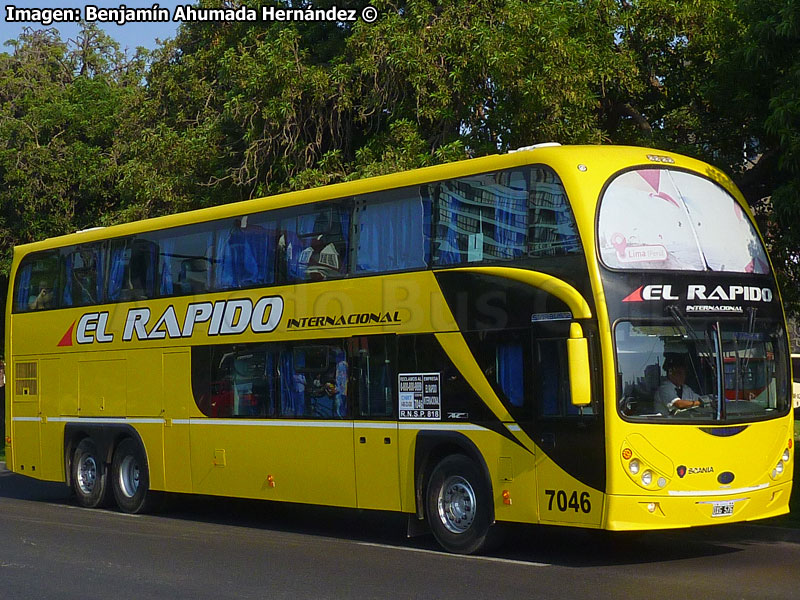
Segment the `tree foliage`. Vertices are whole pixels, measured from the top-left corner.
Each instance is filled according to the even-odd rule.
[[[794,316],[800,316],[800,4],[785,0],[739,0],[737,14],[742,26],[738,34],[729,38],[728,50],[711,87],[721,120],[733,126],[733,143],[751,159],[741,171],[738,180],[750,203],[759,210],[763,218],[765,233],[779,277],[786,307]]]
[[[97,215],[113,209],[118,200],[115,188],[120,165],[116,137],[123,107],[142,93],[140,85],[144,64],[138,57],[129,60],[119,52],[116,43],[94,26],[87,26],[73,44],[62,42],[54,30],[27,31],[11,44],[13,52],[0,54],[0,141],[0,268],[7,274],[11,246],[97,224]]]

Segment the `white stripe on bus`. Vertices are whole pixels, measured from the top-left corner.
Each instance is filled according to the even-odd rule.
[[[115,418],[111,417],[107,418],[89,417],[48,417],[47,422],[79,423],[92,424],[164,424],[166,419],[160,418]]]
[[[187,419],[172,419],[172,425],[252,426],[259,427],[281,427],[358,428],[392,430],[396,429],[409,430],[470,431],[488,431],[484,427],[467,423],[414,422],[382,423],[342,420],[304,420],[282,419],[275,420],[251,419],[235,419],[191,418]],[[47,417],[47,422],[79,423],[90,424],[166,424],[167,420],[163,418],[123,418],[73,417]],[[13,421],[24,421],[41,422],[41,417],[14,417]]]
[[[399,425],[399,429],[410,430],[421,430],[430,429],[448,431],[487,431],[487,429],[477,425],[466,423],[436,423],[428,422],[406,423],[401,422]]]

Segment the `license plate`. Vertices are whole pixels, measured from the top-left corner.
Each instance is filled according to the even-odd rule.
[[[712,505],[712,517],[719,517],[730,516],[733,514],[734,506],[734,501],[723,501],[721,502],[714,502]]]

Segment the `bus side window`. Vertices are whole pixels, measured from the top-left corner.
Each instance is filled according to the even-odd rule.
[[[348,417],[348,389],[349,367],[342,343],[327,343],[306,342],[287,347],[280,354],[278,370],[280,393],[281,415],[290,417],[297,416],[337,419]]]
[[[443,181],[436,185],[434,211],[435,236],[433,261],[435,265],[449,265],[487,261],[510,260],[528,257],[548,257],[582,253],[574,218],[563,185],[555,172],[547,167],[539,166],[483,174]]]
[[[530,332],[526,329],[510,329],[502,331],[489,331],[467,332],[465,336],[481,369],[489,382],[514,417],[521,420],[531,419],[530,402],[532,395],[528,390],[537,368],[530,366],[530,352],[527,348],[530,342]]]
[[[159,287],[161,296],[169,296],[177,294],[196,294],[211,291],[211,258],[213,251],[214,232],[203,227],[181,228],[177,235],[170,231],[158,240],[160,257],[159,271],[160,277]]]
[[[224,222],[227,227],[217,229],[214,259],[214,289],[219,290],[244,288],[274,283],[275,251],[275,221],[266,221],[262,223],[253,223],[260,216],[249,215]]]
[[[280,222],[277,245],[278,261],[278,271],[285,281],[318,281],[342,277],[347,274],[347,261],[350,230],[350,211],[348,203],[336,203],[314,208],[312,212],[285,217]]]
[[[536,392],[539,406],[538,413],[540,417],[552,417],[575,416],[581,414],[581,410],[570,403],[569,372],[567,358],[566,339],[562,338],[556,339],[539,339],[534,342],[537,370]],[[583,414],[590,414],[591,408],[587,407],[583,409]]]
[[[351,264],[351,272],[355,274],[374,273],[426,268],[430,263],[431,200],[428,191],[431,186],[415,186],[356,197],[353,214]]]
[[[513,407],[522,407],[524,402],[523,353],[523,348],[521,342],[499,343],[496,348],[496,372],[497,382]]]
[[[277,353],[274,346],[259,344],[231,344],[214,346],[196,346],[192,348],[192,388],[195,401],[198,407],[204,415],[217,418],[240,417],[265,417],[276,416],[275,394]]]
[[[59,256],[55,251],[45,253],[39,253],[25,260],[18,272],[15,283],[15,310],[19,312],[57,308],[59,304],[60,279],[59,275],[60,265]]]
[[[136,238],[122,238],[117,240],[113,240],[110,247],[110,264],[106,292],[108,301],[127,301],[147,299],[154,297],[155,279],[154,271],[157,248],[154,243],[144,239]]]
[[[394,383],[396,376],[396,336],[363,336],[352,338],[349,342],[351,376],[358,403],[358,416],[366,418],[392,417],[394,413]]]
[[[254,416],[258,417],[269,416],[274,416],[274,353],[261,347],[252,350],[246,349],[231,356],[230,379],[232,415],[239,417]]]
[[[102,292],[104,273],[104,255],[101,244],[86,244],[76,247],[69,247],[64,257],[65,277],[62,299],[62,306],[84,306],[101,303],[103,296]]]

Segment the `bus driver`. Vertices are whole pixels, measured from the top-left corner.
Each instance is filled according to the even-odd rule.
[[[682,354],[666,354],[663,367],[667,375],[667,379],[659,387],[655,395],[655,409],[663,415],[673,415],[678,411],[703,405],[702,399],[686,382],[688,370],[687,357]]]

